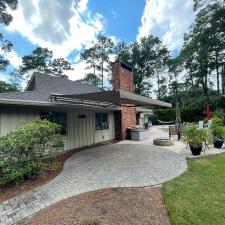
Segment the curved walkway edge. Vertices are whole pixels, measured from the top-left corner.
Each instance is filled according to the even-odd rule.
[[[0,204],[0,225],[6,225],[17,224],[18,222],[55,203],[67,198],[87,192],[105,188],[120,187],[137,187],[150,186],[160,184],[172,179],[180,175],[187,169],[186,156],[152,145],[122,144],[119,143],[110,145],[92,148],[75,154],[66,161],[63,171],[54,179],[48,183],[29,192],[6,201]]]

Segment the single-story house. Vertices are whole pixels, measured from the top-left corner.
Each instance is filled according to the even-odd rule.
[[[121,140],[126,138],[126,128],[136,126],[136,107],[157,105],[158,106],[171,107],[171,104],[137,95],[133,93],[133,69],[121,61],[118,61],[112,64],[112,79],[113,91],[102,91],[97,87],[86,84],[80,82],[35,72],[31,78],[23,92],[18,92],[4,93],[0,94],[0,136],[3,136],[26,123],[42,118],[48,119],[62,125],[62,134],[65,140],[65,150],[83,147],[110,140],[117,138]]]

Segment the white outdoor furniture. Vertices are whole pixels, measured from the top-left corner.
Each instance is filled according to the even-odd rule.
[[[147,129],[135,129],[131,130],[131,140],[138,141],[144,140],[149,138],[149,130]]]

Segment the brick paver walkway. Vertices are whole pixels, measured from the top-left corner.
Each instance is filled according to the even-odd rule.
[[[185,156],[156,146],[131,144],[121,144],[119,143],[106,146],[97,147],[80,152],[74,155],[66,161],[63,171],[54,179],[46,185],[37,188],[27,193],[4,202],[0,206],[0,225],[15,224],[22,219],[32,215],[42,209],[63,199],[83,193],[104,188],[117,187],[139,187],[160,184],[173,178],[179,175],[185,171],[187,167]]]

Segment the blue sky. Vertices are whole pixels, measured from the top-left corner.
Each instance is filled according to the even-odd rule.
[[[149,34],[158,35],[166,46],[170,49],[173,54],[178,53],[181,46],[183,34],[187,31],[194,19],[194,14],[192,8],[192,0],[101,0],[27,0],[19,0],[18,9],[11,12],[14,18],[12,22],[8,27],[0,25],[0,32],[9,40],[14,44],[13,51],[6,56],[14,67],[20,66],[22,56],[29,53],[38,46],[47,47],[54,52],[54,57],[63,57],[69,59],[73,65],[74,70],[68,74],[71,79],[81,79],[85,74],[85,62],[79,61],[79,53],[82,48],[89,46],[99,33],[103,33],[111,37],[116,41],[124,41],[128,43],[133,42]],[[3,73],[0,77],[7,77]]]
[[[140,0],[132,1],[132,5],[130,0],[93,0],[89,2],[89,6],[94,13],[98,12],[106,18],[107,18],[106,25],[106,33],[117,38],[126,42],[131,42],[135,40],[138,32],[138,28],[141,24],[141,20],[145,5],[146,0]]]

